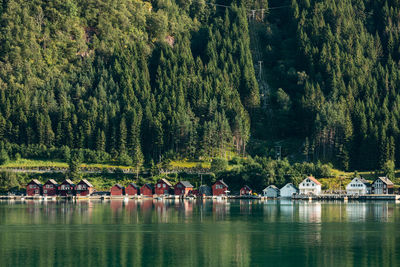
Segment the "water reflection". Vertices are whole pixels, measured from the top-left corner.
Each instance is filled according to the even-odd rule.
[[[295,265],[310,266],[319,266],[323,264],[334,266],[344,265],[393,266],[400,262],[398,242],[400,236],[396,222],[400,220],[399,205],[392,202],[332,202],[277,200],[260,201],[246,200],[231,201],[221,200],[159,200],[147,199],[126,201],[115,199],[108,201],[96,201],[82,200],[74,202],[62,201],[20,201],[0,202],[0,256],[3,266],[19,266],[23,261],[26,266],[143,266],[175,265],[182,266],[267,266],[291,266]]]

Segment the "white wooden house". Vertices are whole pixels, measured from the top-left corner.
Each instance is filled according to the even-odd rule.
[[[263,196],[269,198],[276,198],[280,196],[280,192],[279,187],[278,189],[275,185],[271,185],[267,187],[263,190]]]
[[[306,178],[299,184],[299,188],[300,194],[308,194],[319,195],[321,192],[321,184],[318,180],[311,176],[310,176]]]
[[[288,183],[280,189],[280,196],[283,198],[290,198],[294,195],[292,194],[297,194],[299,192],[298,188],[293,185],[292,183]]]
[[[370,194],[371,192],[371,183],[363,178],[360,177],[356,177],[346,186],[346,190],[347,194],[352,195],[361,195]]]
[[[393,190],[394,185],[392,181],[390,181],[390,179],[386,177],[379,177],[372,182],[371,190],[372,194],[393,194],[394,188]]]

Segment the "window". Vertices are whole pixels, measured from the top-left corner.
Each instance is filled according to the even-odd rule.
[[[48,193],[47,192],[47,190],[44,190],[44,194]]]
[[[161,184],[157,184],[157,187],[160,188],[161,188]]]
[[[163,184],[163,188],[167,187],[165,186],[167,185]]]
[[[182,187],[181,184],[178,184],[177,187],[180,188]]]

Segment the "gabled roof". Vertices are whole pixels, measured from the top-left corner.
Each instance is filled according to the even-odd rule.
[[[294,185],[293,183],[288,183],[281,188],[281,189],[285,187],[290,186],[296,189],[297,190],[299,189],[295,186]]]
[[[274,185],[270,185],[263,190],[264,191],[265,191],[269,189],[273,189],[274,190],[279,191],[279,188]]]
[[[180,183],[181,184],[186,188],[193,188],[193,186],[190,182],[186,181],[180,181],[179,183],[178,181],[178,185]]]
[[[168,185],[168,186],[172,187],[172,185],[169,181],[164,178],[160,179],[157,183],[157,184],[161,182],[161,181]]]
[[[153,189],[152,185],[148,183],[145,184],[141,187],[148,187],[149,189]]]
[[[70,179],[65,179],[62,183],[62,184],[66,183],[71,185],[75,185],[74,184]]]
[[[57,185],[57,183],[54,179],[50,179],[44,184],[50,184]]]
[[[116,183],[118,184],[113,185],[121,189],[125,188],[122,186],[123,185]]]
[[[394,185],[392,181],[390,181],[390,179],[386,177],[378,177],[374,182],[375,184],[375,181],[379,179],[384,183],[388,185]]]
[[[361,177],[357,177],[353,178],[353,179],[350,183],[354,181],[356,179],[357,179],[368,187],[371,186],[371,182]]]
[[[37,179],[32,179],[28,184],[34,183],[38,185],[42,185],[42,183]]]
[[[322,185],[319,181],[312,176],[310,176],[305,179],[309,179],[318,185]]]
[[[244,185],[242,188],[242,189],[245,188],[245,189],[252,190],[248,185]]]
[[[130,185],[131,186],[135,188],[135,189],[139,189],[139,187],[134,183],[130,183],[128,186]]]
[[[219,180],[214,184],[219,183],[220,183],[226,187],[228,187],[228,186],[222,179],[220,180]]]
[[[83,183],[90,187],[94,187],[93,186],[88,180],[84,179],[82,179],[79,183],[79,184]]]

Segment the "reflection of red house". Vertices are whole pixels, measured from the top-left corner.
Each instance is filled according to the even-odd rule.
[[[189,184],[191,183],[187,181],[180,181],[175,185],[174,190],[175,195],[181,195],[185,196],[189,194],[193,189],[193,185]]]
[[[83,179],[76,185],[75,189],[77,197],[78,196],[88,196],[94,191],[94,187],[93,186],[90,182],[85,179]]]
[[[42,186],[41,182],[36,179],[33,179],[32,181],[27,184],[26,194],[29,196],[31,196],[40,195],[41,193]]]
[[[115,184],[111,189],[110,191],[110,195],[113,196],[120,196],[124,195],[124,188],[123,186],[119,184]]]
[[[243,186],[240,190],[240,194],[241,196],[244,195],[251,195],[252,193],[252,189],[248,186],[247,185]]]
[[[126,187],[125,192],[126,194],[130,196],[131,195],[139,195],[140,193],[140,189],[135,183],[131,183]]]
[[[140,189],[140,191],[141,195],[148,196],[152,196],[153,194],[153,189],[151,185],[150,184],[147,184],[143,185]]]
[[[161,179],[156,183],[155,188],[155,194],[160,195],[169,194],[169,192],[172,187],[172,185],[165,179]]]
[[[75,194],[75,184],[69,179],[65,179],[58,187],[58,191],[59,195],[64,196],[71,196]]]
[[[228,185],[222,180],[220,180],[213,184],[212,188],[213,196],[218,196],[227,195],[228,187]]]
[[[43,186],[43,195],[46,196],[56,196],[57,194],[57,190],[58,186],[57,182],[53,179],[49,179]]]

